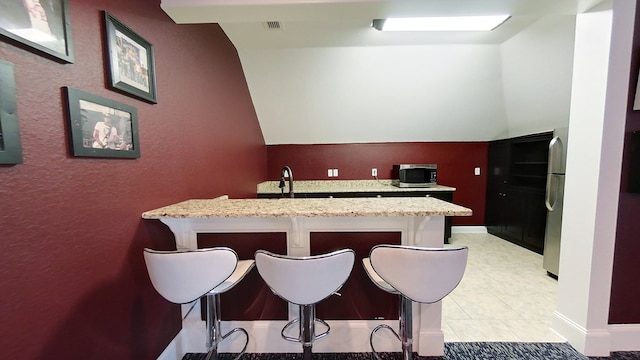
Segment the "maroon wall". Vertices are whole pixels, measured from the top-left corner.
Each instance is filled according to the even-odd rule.
[[[0,40],[0,58],[15,64],[18,110],[25,164],[0,167],[0,223],[2,246],[0,253],[0,359],[155,359],[180,329],[179,306],[167,304],[151,287],[142,258],[142,247],[170,248],[175,246],[171,232],[160,222],[140,219],[143,211],[191,198],[204,198],[227,194],[236,197],[254,197],[256,184],[266,179],[266,149],[235,48],[217,25],[175,25],[159,7],[160,0],[118,0],[104,1],[70,0],[71,27],[75,49],[75,64],[61,64]],[[73,87],[136,107],[138,111],[141,155],[139,159],[113,159],[75,158],[70,155],[61,87]],[[101,12],[105,9],[155,46],[158,104],[154,105],[106,89]]]
[[[378,168],[378,179],[391,179],[392,164],[411,163],[436,163],[438,167],[438,184],[455,187],[454,202],[472,209],[473,217],[453,217],[453,225],[484,225],[486,186],[486,175],[488,152],[488,142],[426,142],[424,143],[370,143],[315,145],[267,145],[267,175],[270,180],[280,179],[280,170],[285,164],[292,168],[295,180],[325,180],[338,179],[345,180],[372,179],[371,168]],[[338,169],[339,177],[328,178],[327,173],[328,168]],[[474,167],[481,167],[481,176],[474,176]]]
[[[628,189],[631,161],[631,133],[640,130],[640,112],[632,110],[640,66],[640,13],[640,6],[636,10],[636,24],[634,32],[628,105],[623,156],[621,187],[618,210],[618,220],[615,247],[609,319],[609,323],[615,324],[620,323],[640,323],[640,289],[637,282],[637,276],[640,272],[640,263],[637,259],[640,255],[640,243],[637,238],[640,233],[640,223],[637,218],[640,213],[640,193],[629,193]]]

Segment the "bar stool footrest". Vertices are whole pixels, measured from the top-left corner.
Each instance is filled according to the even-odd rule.
[[[382,360],[382,359],[378,354],[378,353],[375,349],[373,343],[373,337],[378,330],[382,329],[386,329],[392,332],[395,337],[400,341],[402,341],[399,335],[393,328],[388,325],[384,324],[383,324],[376,326],[372,331],[370,335],[370,344],[372,351],[372,357],[378,360]]]
[[[224,340],[231,335],[237,332],[241,332],[246,336],[246,340],[242,349],[238,355],[232,360],[238,360],[246,351],[248,344],[249,340],[249,336],[247,331],[243,328],[235,328],[224,334],[220,338],[215,340],[214,344],[208,352],[204,360],[217,360],[217,353],[218,345]]]
[[[285,334],[286,331],[293,325],[300,322],[299,318],[290,321],[282,328],[281,333],[282,338],[288,341],[301,343],[300,334],[298,334],[298,337],[292,337]],[[322,338],[328,335],[330,331],[330,327],[328,323],[321,319],[316,318],[314,321],[323,325],[327,328],[325,331],[319,334],[315,335],[313,339],[314,341],[318,339]]]

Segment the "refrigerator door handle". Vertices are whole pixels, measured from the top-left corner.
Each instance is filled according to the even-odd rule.
[[[548,162],[547,173],[550,174],[564,173],[563,165],[564,151],[564,147],[563,142],[560,137],[556,136],[549,143],[548,158]]]
[[[546,208],[550,211],[554,211],[555,201],[555,197],[554,195],[552,200],[552,195],[552,183],[551,185],[553,175],[548,173],[546,181],[545,200],[545,204]],[[552,203],[553,200],[553,205]]]
[[[554,209],[557,197],[557,188],[553,186],[552,181],[555,173],[557,173],[562,164],[563,148],[562,140],[556,135],[549,143],[547,176],[545,198],[545,205],[549,211],[553,211]]]

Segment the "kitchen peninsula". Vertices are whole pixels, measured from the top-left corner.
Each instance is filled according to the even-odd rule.
[[[296,180],[294,183],[294,195],[298,198],[330,198],[373,197],[419,197],[430,196],[453,203],[453,195],[457,188],[440,185],[434,185],[427,187],[398,187],[393,185],[393,180]],[[258,184],[257,189],[258,198],[276,198],[287,196],[289,191],[287,183],[285,181],[285,188],[281,190],[279,181],[267,181]],[[451,217],[445,217],[445,231],[444,238],[446,244],[451,235]]]
[[[143,219],[157,219],[167,225],[175,235],[177,249],[194,249],[198,247],[198,233],[211,233],[281,232],[286,234],[287,254],[295,256],[306,256],[310,254],[312,232],[399,232],[401,244],[428,247],[443,247],[444,216],[469,216],[473,213],[470,209],[431,197],[304,198],[254,199],[231,199],[224,196],[216,199],[194,199],[143,213]],[[314,352],[369,352],[368,335],[372,328],[383,322],[396,327],[397,320],[345,320],[328,320],[332,328],[330,336],[314,344]],[[441,304],[437,303],[430,305],[415,305],[414,315],[417,328],[414,337],[414,348],[422,356],[442,356],[444,349],[444,338],[441,329]],[[299,352],[299,344],[288,342],[280,338],[280,330],[287,320],[226,321],[222,328],[241,326],[248,330],[251,338],[248,352]],[[174,342],[181,342],[184,352],[204,352],[204,325],[196,311],[189,312],[191,305],[183,305],[183,329]],[[381,351],[394,351],[399,345],[391,341],[379,346]],[[239,345],[233,341],[222,345],[220,352],[232,351]],[[289,306],[289,317],[294,317],[297,307]],[[343,247],[348,248],[351,244],[344,242]],[[358,261],[354,266],[362,266]]]
[[[423,194],[436,195],[440,193],[454,192],[456,189],[452,187],[440,185],[435,185],[428,187],[423,187],[403,188],[394,186],[392,180],[295,180],[294,191],[297,197],[350,197],[393,196],[407,196],[411,195],[416,196],[424,196]],[[258,184],[257,189],[258,196],[280,195],[279,181],[267,181]],[[285,186],[285,192],[289,190]]]

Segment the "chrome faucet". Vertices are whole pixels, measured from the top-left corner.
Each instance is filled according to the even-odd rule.
[[[282,195],[284,196],[285,178],[287,178],[288,176],[289,190],[288,194],[290,198],[294,198],[293,181],[293,173],[290,167],[286,166],[282,168],[281,173],[281,179],[279,185],[279,187],[281,190]]]

